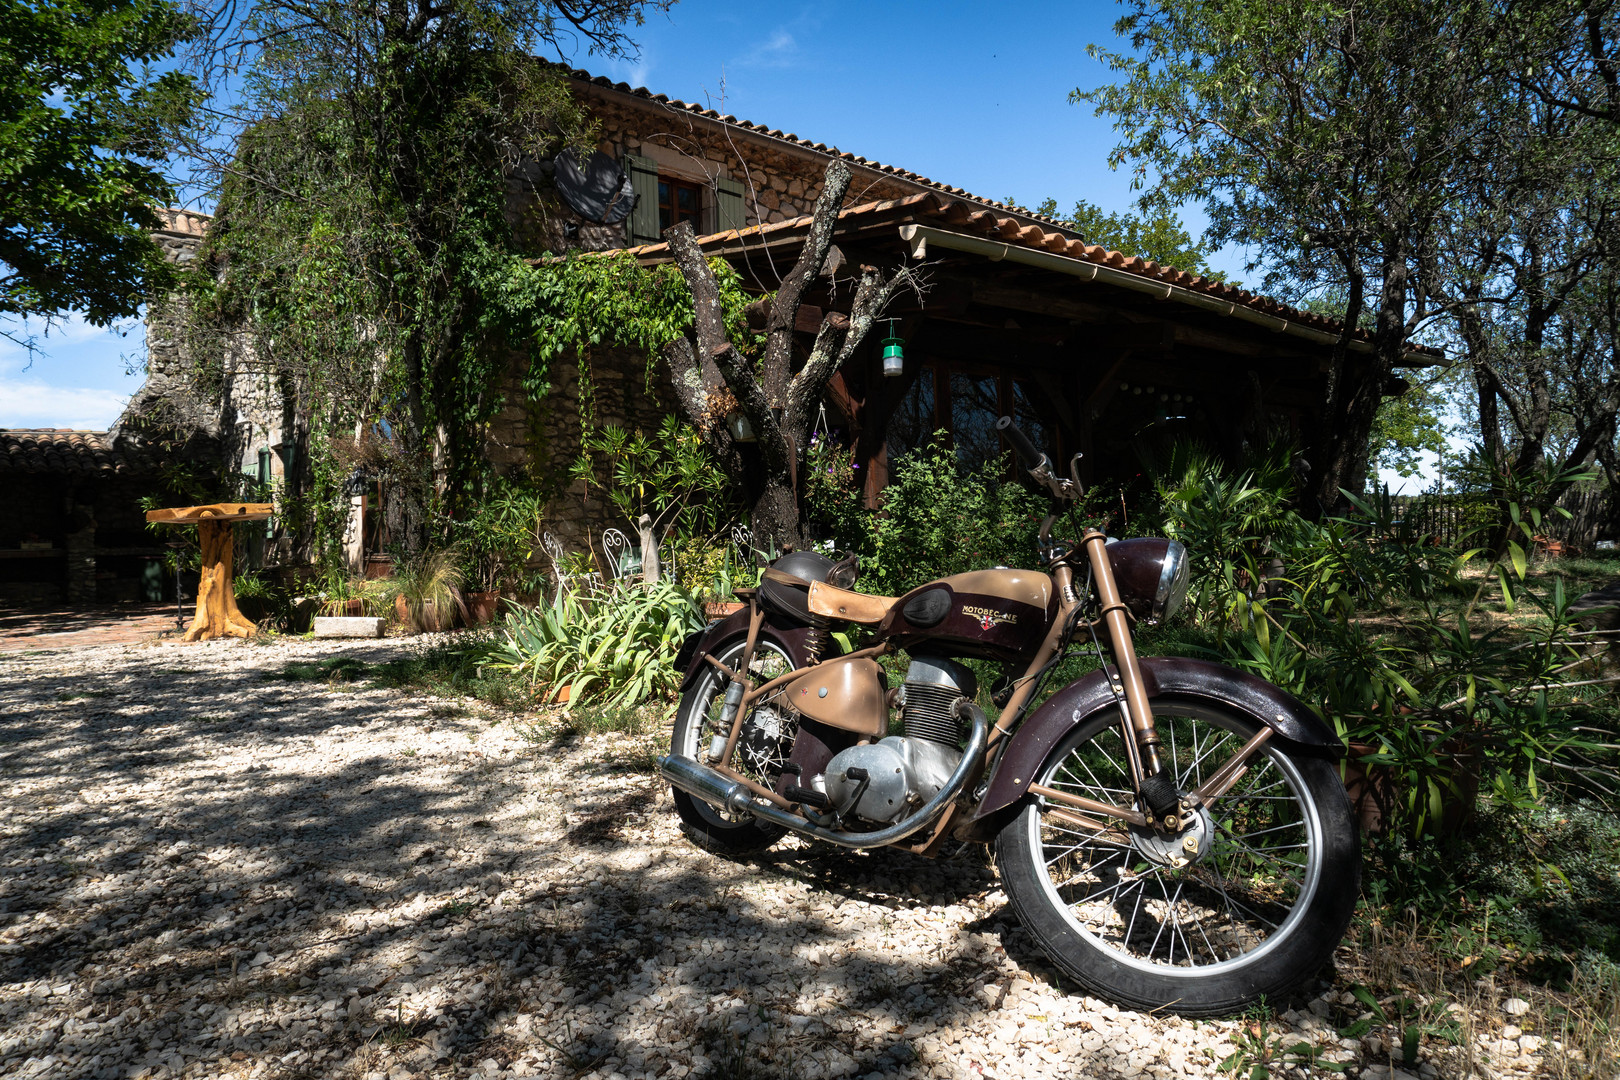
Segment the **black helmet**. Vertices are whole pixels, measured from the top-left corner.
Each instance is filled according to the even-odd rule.
[[[780,615],[805,624],[809,624],[808,591],[811,582],[826,582],[835,565],[832,560],[814,551],[797,551],[785,554],[776,560],[762,577],[759,593],[760,599],[768,609]]]

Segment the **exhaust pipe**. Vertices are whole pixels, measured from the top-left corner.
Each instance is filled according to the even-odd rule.
[[[688,757],[672,754],[659,759],[660,774],[673,786],[709,804],[732,813],[747,814],[798,833],[857,850],[886,846],[906,838],[930,825],[946,807],[957,798],[978,763],[986,745],[989,724],[982,710],[964,698],[956,704],[955,713],[973,724],[963,756],[945,785],[916,813],[895,825],[873,832],[850,833],[824,828],[757,797],[745,786]]]

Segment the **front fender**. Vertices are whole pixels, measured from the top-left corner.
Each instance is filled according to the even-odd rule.
[[[1149,700],[1166,695],[1202,700],[1246,715],[1274,729],[1271,745],[1283,746],[1302,756],[1336,759],[1344,754],[1344,746],[1330,728],[1298,698],[1254,675],[1211,662],[1173,657],[1141,658],[1140,663]],[[973,817],[974,823],[1000,813],[1021,799],[1036,772],[1057,745],[1074,729],[1099,712],[1117,705],[1106,675],[1101,669],[1064,687],[1039,707],[1019,727],[998,762],[985,795]]]
[[[681,693],[685,692],[707,665],[703,658],[704,653],[717,653],[722,645],[740,637],[747,638],[750,610],[746,607],[688,636],[676,660],[676,669],[682,671]],[[808,667],[809,659],[804,645],[811,628],[801,625],[779,625],[768,613],[761,628],[761,636],[768,635],[785,649],[796,668]],[[837,654],[837,645],[832,643],[824,660]]]

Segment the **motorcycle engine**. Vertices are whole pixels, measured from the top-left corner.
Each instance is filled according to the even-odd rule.
[[[904,735],[888,737],[876,743],[850,747],[833,756],[824,773],[825,793],[839,812],[879,824],[891,824],[936,795],[960,762],[961,723],[951,711],[956,701],[964,696],[972,701],[978,687],[972,670],[945,658],[917,656],[911,661],[900,697]]]

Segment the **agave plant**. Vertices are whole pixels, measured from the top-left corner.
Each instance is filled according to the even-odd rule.
[[[482,663],[489,667],[529,679],[530,685],[569,689],[567,709],[585,701],[597,700],[608,707],[627,708],[676,689],[680,680],[673,664],[687,635],[703,627],[702,609],[690,592],[667,580],[651,586],[619,585],[588,598],[566,592],[531,609],[513,607],[498,626]]]

